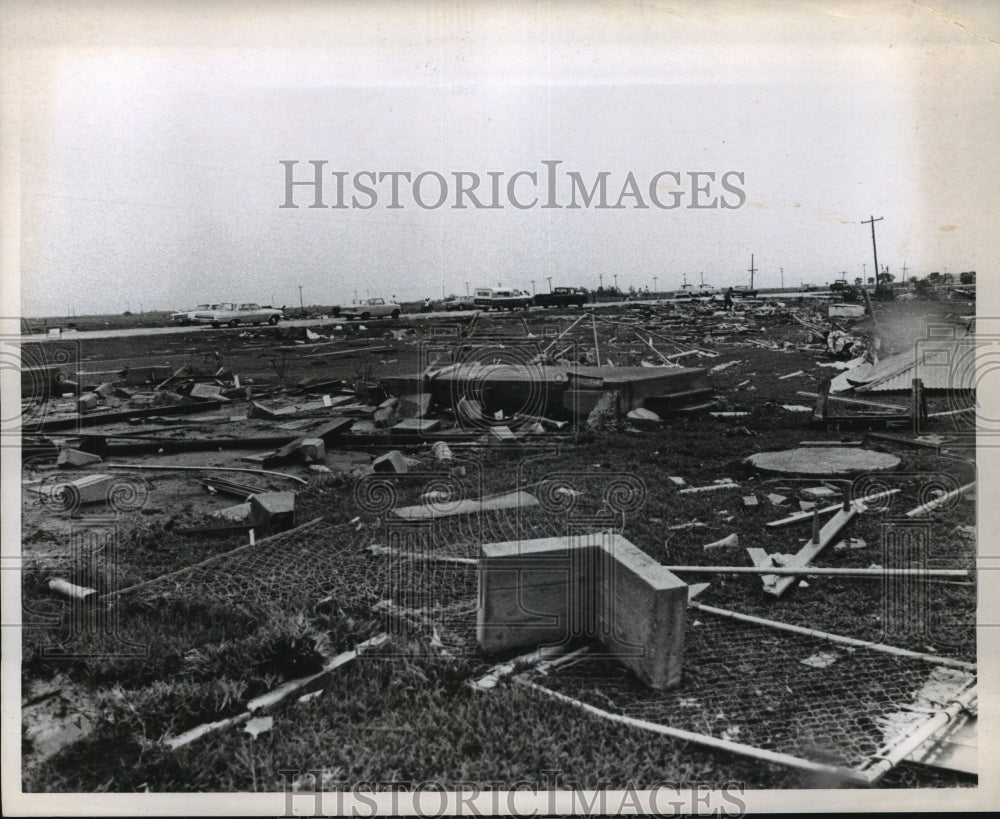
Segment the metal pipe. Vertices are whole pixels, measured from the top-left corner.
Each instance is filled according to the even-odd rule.
[[[867,648],[879,652],[921,660],[940,665],[972,671],[976,668],[975,664],[929,654],[925,654],[884,644],[833,634],[819,630],[802,627],[697,603],[689,603],[689,607],[706,613],[713,614],[744,622],[760,625],[854,647]]]
[[[514,677],[515,682],[561,702],[581,709],[600,718],[713,748],[804,771],[829,775],[864,786],[870,785],[870,779],[864,774],[852,770],[816,762],[798,757],[668,726],[609,712],[539,685],[522,677]]]
[[[859,577],[968,577],[968,570],[958,569],[927,570],[921,569],[889,568],[822,568],[805,566],[801,567],[766,567],[681,565],[662,567],[673,572],[695,572],[762,575],[805,575]]]

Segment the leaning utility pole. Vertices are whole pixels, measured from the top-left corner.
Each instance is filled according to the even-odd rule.
[[[304,315],[304,309],[302,293],[303,286],[299,285],[298,287],[300,296],[300,311],[301,315]]]
[[[755,272],[759,272],[754,265],[754,253],[751,256],[751,267],[747,270],[750,274],[750,289],[753,289],[754,280],[754,276]]]
[[[869,220],[862,220],[861,224],[866,224],[870,223],[871,227],[873,247],[875,278],[876,289],[880,286],[879,268],[877,258],[877,250],[876,245],[874,223],[883,219],[881,216],[877,219],[872,216],[871,215]]]

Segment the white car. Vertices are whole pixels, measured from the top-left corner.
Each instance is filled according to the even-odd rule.
[[[264,323],[271,325],[276,325],[283,315],[281,308],[263,307],[255,303],[221,303],[208,310],[194,312],[194,322],[200,324],[207,324],[215,328],[225,325],[231,327],[235,327],[241,324],[249,324],[258,325]]]
[[[171,323],[185,325],[194,323],[196,313],[200,311],[207,311],[217,309],[219,305],[205,303],[207,304],[201,304],[191,310],[175,312],[171,314],[170,319]]]
[[[348,306],[341,307],[340,315],[348,320],[357,319],[366,320],[370,318],[389,317],[396,319],[402,313],[400,305],[393,302],[387,302],[381,298],[369,298],[359,303]]]
[[[675,293],[675,298],[702,298],[714,296],[717,292],[716,288],[707,284],[700,284],[696,285],[690,284],[684,284],[681,289]]]

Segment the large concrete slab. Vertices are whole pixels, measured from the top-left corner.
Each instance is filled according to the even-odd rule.
[[[790,475],[823,476],[848,475],[862,472],[892,470],[899,465],[901,459],[891,454],[853,447],[802,447],[794,449],[757,453],[748,457],[745,461],[760,471]]]
[[[560,644],[579,638],[598,639],[618,660],[652,688],[666,688],[680,683],[687,596],[686,584],[623,537],[614,533],[594,533],[586,535],[485,544],[480,562],[480,602],[476,635],[482,651],[492,653],[530,646]]]
[[[448,368],[432,379],[415,376],[387,377],[380,382],[390,391],[400,395],[422,391],[430,393],[438,404],[456,407],[463,398],[481,400],[488,410],[501,409],[508,413],[519,412],[550,417],[560,417],[567,413],[586,415],[592,408],[580,393],[609,391],[618,392],[620,412],[642,407],[647,399],[700,393],[711,388],[706,371],[699,368],[661,368],[590,366],[580,365],[571,367],[539,364],[509,365],[466,364]],[[578,399],[584,406],[573,412]],[[572,400],[563,400],[567,393]]]

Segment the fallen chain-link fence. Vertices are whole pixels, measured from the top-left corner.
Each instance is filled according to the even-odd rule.
[[[869,647],[836,644],[817,636],[785,632],[691,608],[685,636],[682,683],[668,692],[648,688],[614,660],[592,652],[563,665],[549,664],[518,674],[514,679],[541,693],[578,707],[595,718],[619,719],[639,727],[808,770],[830,772],[851,781],[872,783],[902,758],[911,745],[958,711],[974,709],[975,669],[970,663],[933,663],[925,658],[887,653]],[[317,521],[107,596],[106,603],[118,605],[126,638],[129,607],[137,602],[183,598],[216,601],[226,610],[263,621],[297,611],[308,616],[324,603],[356,615],[378,616],[386,633],[418,634],[442,652],[473,659],[475,668],[486,669],[493,661],[477,651],[478,557],[482,542],[564,535],[565,525],[539,507],[442,518],[417,525],[336,526]]]

